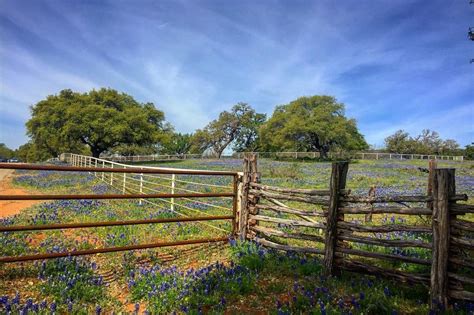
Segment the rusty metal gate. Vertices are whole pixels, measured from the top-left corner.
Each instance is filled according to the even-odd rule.
[[[232,177],[232,192],[200,193],[171,193],[135,194],[80,194],[62,195],[56,194],[42,195],[0,195],[0,200],[70,200],[93,199],[141,199],[202,198],[216,197],[227,198],[232,198],[232,214],[216,216],[198,216],[179,218],[149,219],[120,221],[109,221],[78,223],[66,223],[35,225],[0,226],[0,232],[35,231],[65,229],[71,229],[114,226],[169,223],[178,222],[199,222],[217,220],[232,220],[232,230],[228,236],[224,237],[194,239],[168,242],[161,242],[123,246],[91,249],[29,255],[0,257],[0,263],[5,263],[73,256],[154,248],[207,243],[226,242],[237,233],[236,221],[239,173],[228,171],[187,170],[177,169],[123,168],[85,167],[46,165],[0,163],[0,169],[51,171],[57,171],[66,172],[70,171],[81,172],[108,173],[163,174],[172,174],[218,176],[227,176]]]

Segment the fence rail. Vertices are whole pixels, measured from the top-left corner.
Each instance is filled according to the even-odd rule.
[[[124,194],[127,193],[127,196],[146,194],[150,196],[157,193],[167,193],[162,196],[174,195],[162,198],[158,196],[159,200],[169,205],[169,210],[181,216],[187,216],[184,212],[191,212],[202,215],[208,214],[191,205],[175,200],[184,193],[196,193],[203,194],[213,190],[219,193],[226,191],[232,191],[233,195],[239,188],[238,181],[239,174],[235,172],[169,168],[165,167],[139,166],[135,166],[82,155],[67,153],[61,154],[61,160],[70,164],[82,170],[86,170],[106,183]],[[235,208],[239,206],[238,198],[234,198],[232,204],[228,205],[217,205],[211,202],[205,201],[191,200],[190,196],[182,196],[181,200],[191,202],[215,210],[225,210],[231,212],[235,215]],[[228,183],[223,184],[205,181],[202,178],[233,177]],[[154,200],[139,198],[140,204],[145,203],[158,205]],[[223,229],[208,223],[200,223],[219,231],[224,231]],[[132,172],[135,176],[126,175]],[[43,166],[46,169],[50,166]]]
[[[244,173],[242,177],[242,206],[239,213],[239,234],[243,237],[257,241],[263,246],[281,250],[311,253],[323,256],[326,275],[336,274],[340,270],[345,270],[383,276],[410,283],[419,283],[429,287],[434,307],[437,302],[447,306],[447,298],[474,300],[473,286],[474,282],[473,274],[465,271],[462,267],[474,268],[474,222],[461,216],[474,212],[474,205],[456,204],[469,198],[464,194],[455,194],[455,169],[435,169],[435,163],[431,163],[429,180],[430,186],[426,194],[376,196],[375,189],[371,189],[367,196],[354,196],[345,185],[349,166],[347,162],[333,163],[329,189],[323,190],[277,187],[261,184],[255,154],[244,157]],[[371,219],[374,214],[418,216],[425,216],[424,220],[396,222],[376,222]],[[383,265],[386,260],[406,264],[414,264],[426,269],[421,272],[410,272],[397,270]],[[407,255],[405,249],[417,249],[421,254]],[[365,215],[364,222],[358,219]]]
[[[338,152],[334,153],[330,152],[329,157],[335,158],[342,157],[365,160],[435,160],[458,161],[464,161],[464,156],[437,155],[396,153],[374,152]],[[160,155],[156,154],[154,155],[117,156],[104,156],[102,159],[115,162],[153,162],[151,161],[162,162],[176,160],[198,159],[215,158],[215,156],[204,154],[182,154]],[[320,158],[320,152],[309,152],[287,151],[285,152],[235,152],[229,155],[224,155],[220,158],[230,158],[243,159],[245,155],[254,154],[259,158],[303,159],[307,158],[312,159]],[[61,156],[60,160],[64,160],[65,158]]]
[[[174,210],[173,211],[185,217],[176,218],[110,221],[69,223],[13,226],[0,226],[0,232],[39,231],[46,230],[71,229],[114,226],[167,223],[176,222],[198,222],[205,225],[208,221],[227,220],[232,220],[232,231],[223,230],[229,235],[222,237],[207,238],[133,245],[114,247],[67,251],[59,253],[47,253],[31,255],[0,257],[0,263],[14,262],[101,253],[125,251],[130,250],[218,242],[225,242],[236,233],[235,215],[237,211],[237,201],[238,193],[237,189],[238,173],[234,172],[177,169],[159,168],[136,168],[125,165],[109,164],[110,167],[104,167],[110,162],[89,157],[69,154],[68,161],[74,166],[45,165],[23,164],[0,163],[0,169],[31,170],[70,172],[88,172],[115,187],[113,175],[123,176],[122,194],[68,195],[0,195],[0,200],[47,200],[92,199],[138,199],[152,203],[151,199],[170,200],[183,199],[200,202],[194,199],[211,197],[226,198],[232,198],[232,206],[228,215],[211,215],[207,213],[203,216],[189,216]],[[226,176],[232,178],[231,192],[222,191],[208,192],[192,191],[185,193],[175,193],[173,188],[170,193],[154,193],[148,194],[142,191],[144,182],[140,181],[140,191],[136,193],[128,193],[132,190],[127,185],[127,177],[130,181],[134,178],[126,175],[139,174],[139,181],[143,176],[170,175],[173,182],[177,175],[188,176]],[[109,174],[110,180],[106,178],[105,174]]]

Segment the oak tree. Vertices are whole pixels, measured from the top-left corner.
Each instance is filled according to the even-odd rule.
[[[128,95],[109,88],[103,88],[85,93],[79,93],[68,90],[63,90],[58,94],[49,96],[32,107],[32,117],[27,123],[27,132],[36,146],[47,151],[52,156],[56,156],[63,152],[74,152],[81,151],[84,145],[88,147],[94,157],[99,157],[102,152],[124,145],[146,146],[159,142],[163,133],[164,121],[164,113],[156,108],[152,103],[141,104]]]
[[[266,150],[271,151],[319,151],[323,158],[327,157],[330,150],[336,148],[347,150],[359,150],[367,148],[367,144],[364,138],[358,130],[355,119],[348,119],[344,113],[345,104],[337,102],[333,96],[318,95],[309,97],[301,97],[285,105],[277,106],[272,116],[261,128],[261,141],[264,145]]]

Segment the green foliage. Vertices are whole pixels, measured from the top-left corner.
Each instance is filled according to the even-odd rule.
[[[259,150],[261,146],[259,135],[259,130],[260,126],[264,123],[267,115],[253,112],[254,113],[250,112],[245,119],[242,119],[242,125],[240,130],[237,134],[233,147],[234,151],[239,152],[254,152]]]
[[[465,149],[465,153],[464,153],[467,159],[472,160],[474,160],[474,142],[469,145],[466,145]]]
[[[63,152],[70,152],[77,153],[85,144],[89,147],[93,156],[97,157],[103,152],[117,147],[121,145],[147,146],[160,142],[165,129],[163,112],[156,109],[152,103],[141,104],[125,93],[120,93],[115,90],[103,88],[99,90],[93,90],[87,93],[77,93],[70,90],[63,90],[57,95],[51,95],[31,108],[32,117],[26,124],[28,134],[36,146],[53,157]]]
[[[259,126],[265,119],[265,115],[257,113],[251,106],[245,103],[238,103],[232,107],[231,112],[225,111],[221,112],[216,120],[211,121],[204,129],[197,130],[193,138],[193,152],[202,153],[210,149],[217,157],[221,156],[223,152],[229,145],[235,141],[235,149],[243,151],[253,149],[257,147],[258,132],[257,131]]]
[[[443,140],[436,131],[432,131],[428,129],[424,129],[421,134],[415,137],[411,137],[408,133],[403,130],[398,130],[392,135],[386,138],[385,141],[386,148],[389,152],[400,153],[429,154],[442,154],[457,155],[461,154],[458,143],[454,140],[450,139]]]
[[[77,259],[70,257],[46,261],[42,265],[40,271],[39,278],[46,280],[41,285],[41,289],[43,293],[53,296],[57,302],[64,302],[73,301],[76,303],[88,303],[100,301],[105,295],[101,277],[94,274],[93,270],[89,264],[81,259]]]
[[[263,175],[265,176],[266,175],[273,178],[286,178],[295,179],[302,178],[303,174],[301,169],[301,165],[296,162],[292,162],[294,163],[282,165],[276,164],[269,164],[268,169],[268,173]]]
[[[163,148],[162,153],[169,154],[185,154],[190,153],[192,145],[192,140],[193,136],[192,134],[172,133],[169,138],[167,142],[164,144]]]
[[[255,276],[251,271],[243,267],[234,265],[227,267],[222,264],[217,263],[198,270],[189,270],[185,273],[180,272],[174,267],[163,269],[156,265],[149,269],[141,269],[138,273],[131,270],[129,284],[133,301],[146,301],[148,306],[148,310],[158,314],[172,313],[172,311],[180,310],[185,313],[202,313],[202,308],[212,309],[213,313],[218,311],[222,311],[226,303],[226,298],[251,292],[254,286]]]
[[[19,159],[24,162],[33,162],[44,161],[48,159],[53,157],[53,155],[44,147],[40,147],[31,141],[27,143],[20,146],[16,151],[16,153]]]
[[[0,143],[0,158],[9,159],[13,157],[14,157],[15,152],[9,148],[3,143]]]
[[[302,151],[319,151],[323,158],[327,157],[327,153],[332,149],[338,148],[346,150],[357,150],[367,148],[367,144],[358,130],[354,119],[349,119],[344,116],[344,104],[338,103],[334,97],[328,96],[314,96],[310,97],[302,97],[286,105],[277,106],[272,116],[261,128],[261,140],[267,151],[283,151],[287,150]]]

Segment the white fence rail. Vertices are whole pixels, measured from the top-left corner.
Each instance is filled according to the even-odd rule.
[[[174,174],[162,174],[158,175],[142,173],[138,174],[117,173],[91,172],[95,177],[124,194],[129,193],[138,193],[142,194],[155,193],[171,193],[180,192],[199,193],[215,191],[228,191],[233,189],[233,182],[226,183],[204,182],[204,178],[209,179],[209,176]],[[169,199],[158,199],[168,204],[170,211],[181,216],[188,216],[189,211],[206,215],[210,215],[210,211],[226,211],[226,215],[233,212],[232,205],[220,204],[187,198],[180,198],[179,201],[174,198]],[[93,157],[69,153],[62,153],[59,160],[78,167],[113,168],[128,168],[178,170],[184,170],[174,168],[143,166],[133,166]],[[199,221],[198,223],[206,225],[218,230],[228,232],[227,230],[209,223]],[[139,199],[140,206],[145,202],[157,206],[162,206],[148,199]],[[189,203],[182,202],[184,200]]]
[[[357,159],[368,160],[438,160],[461,161],[465,160],[463,156],[432,155],[414,154],[388,153],[380,152],[350,152],[346,153],[329,153],[329,157],[346,156]],[[117,162],[137,162],[160,161],[176,160],[197,159],[213,158],[212,156],[199,154],[180,154],[176,155],[148,155],[126,156],[117,156],[103,157],[105,160]],[[246,153],[253,153],[262,158],[287,158],[292,159],[317,158],[321,157],[319,152],[237,152],[230,155],[223,156],[220,158],[235,158],[242,159]]]
[[[345,156],[357,159],[370,160],[440,160],[463,161],[465,157],[461,156],[450,156],[432,155],[412,154],[408,154],[376,152],[344,152],[340,153],[338,152],[334,153],[330,152],[329,157]],[[320,152],[251,152],[262,158],[290,158],[294,159],[313,158],[320,158]],[[243,158],[246,153],[242,152],[243,153],[234,153],[233,157],[239,158]]]

